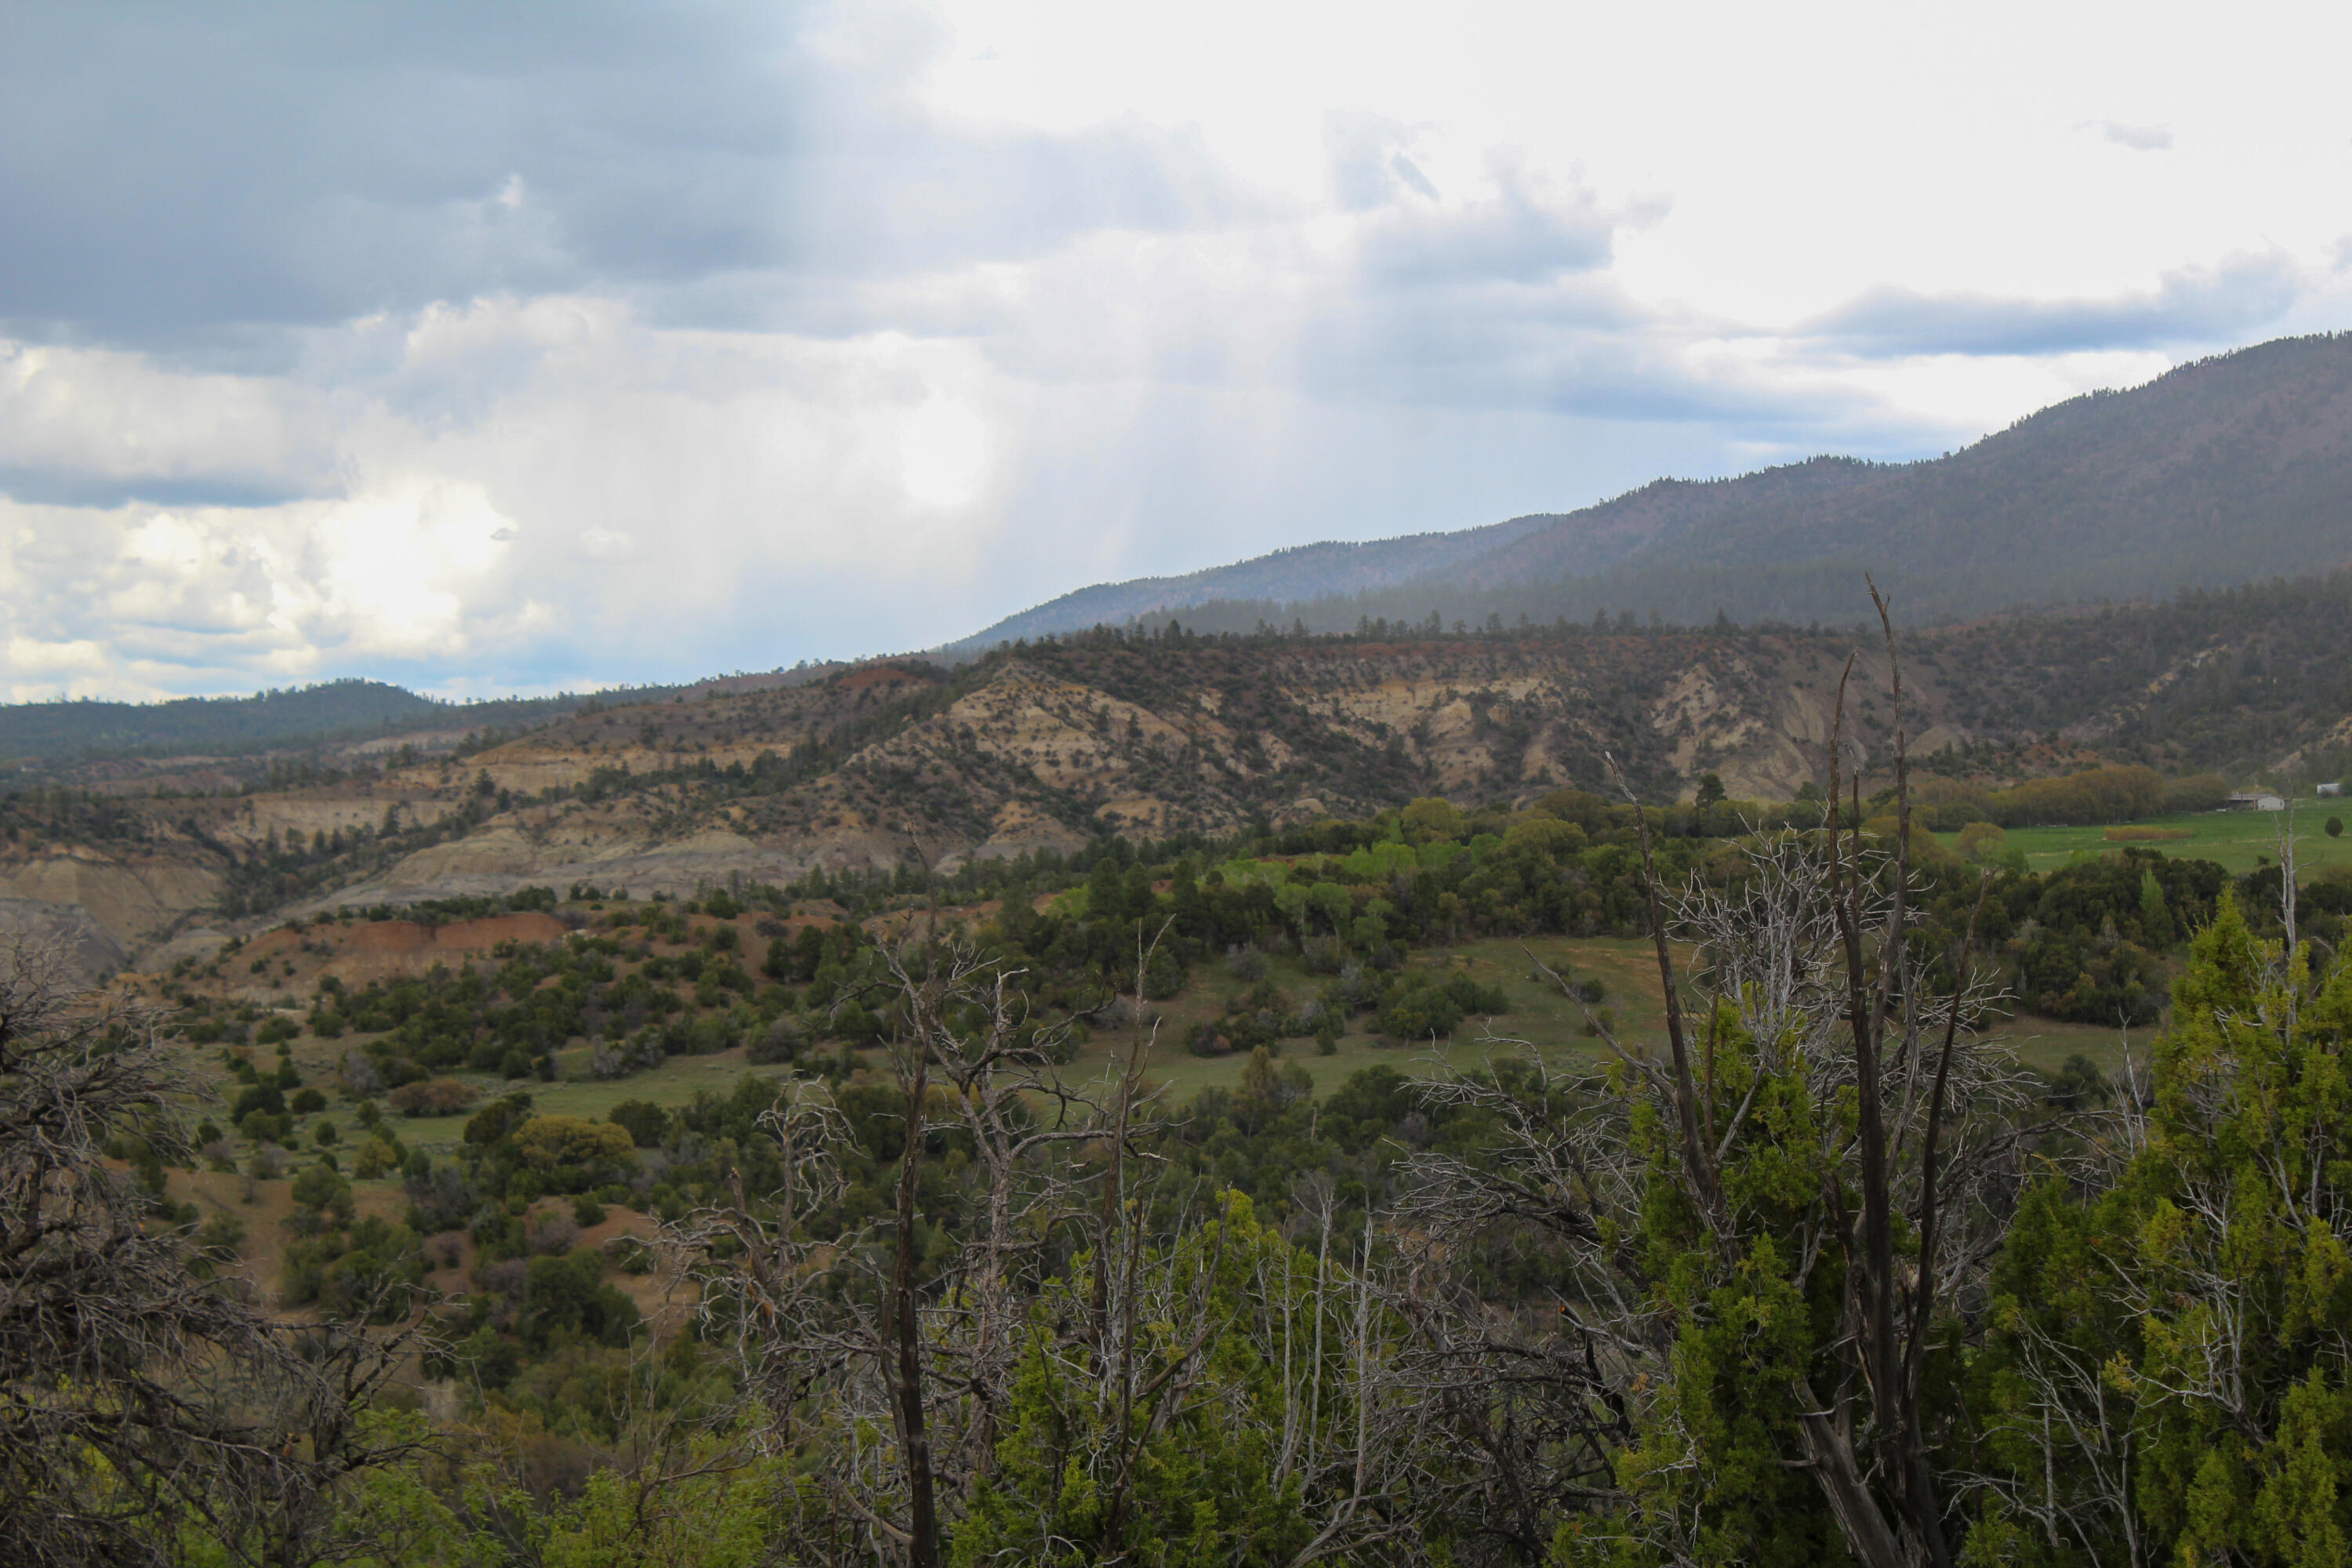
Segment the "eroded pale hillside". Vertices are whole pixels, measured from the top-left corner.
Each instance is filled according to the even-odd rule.
[[[190,788],[190,770],[139,777],[94,763],[84,792],[35,791],[9,798],[0,881],[9,923],[50,928],[105,960],[110,947],[143,963],[170,961],[285,913],[583,885],[681,894],[736,879],[787,885],[812,870],[879,869],[1072,848],[1107,833],[1146,838],[1364,815],[1425,795],[1469,805],[1522,803],[1562,785],[1611,789],[1611,762],[1645,800],[1684,799],[1711,772],[1735,798],[1783,799],[1826,776],[1840,672],[1856,659],[1845,734],[1848,763],[1881,771],[1892,753],[1885,650],[1853,632],[1723,630],[1315,638],[1091,637],[1012,649],[957,669],[885,660],[793,686],[749,681],[618,709],[590,706],[502,743],[360,744],[269,763],[274,786],[214,794]],[[2352,635],[2352,595],[2339,577],[2167,605],[2003,621],[1920,635],[1907,643],[1905,712],[1914,759],[1929,771],[2011,780],[2107,760],[2238,773],[2350,765],[2352,695],[2330,650]]]

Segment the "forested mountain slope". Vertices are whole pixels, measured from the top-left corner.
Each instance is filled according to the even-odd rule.
[[[193,752],[240,751],[272,742],[429,726],[449,707],[383,681],[351,679],[241,697],[194,698],[154,703],[80,700],[0,706],[0,757],[39,757],[90,751],[121,752],[165,749]]]
[[[463,734],[487,735],[546,722],[561,715],[704,694],[792,685],[820,678],[835,665],[718,677],[684,686],[647,685],[459,703],[430,698],[385,682],[353,678],[238,697],[188,698],[144,703],[85,700],[0,705],[0,759],[45,768],[63,760],[185,758],[234,759],[333,742],[404,737],[428,750],[446,749]]]
[[[1370,591],[1416,582],[1473,562],[1528,534],[1555,528],[1563,519],[1549,514],[1535,514],[1453,533],[1433,532],[1366,542],[1326,542],[1278,551],[1234,564],[1176,576],[1145,578],[1078,589],[937,650],[949,655],[971,655],[1006,642],[1104,625],[1128,624],[1163,611],[1219,600],[1283,600]]]
[[[2219,587],[2327,569],[2352,559],[2352,333],[2283,340],[2183,366],[2140,388],[2074,397],[1945,458],[1889,466],[1828,457],[1720,481],[1666,480],[1489,542],[1483,532],[1424,538],[1480,544],[1402,578],[1370,582],[1336,574],[1299,585],[1328,545],[1154,584],[1113,585],[1064,597],[969,639],[973,645],[1185,611],[1180,618],[1197,630],[1247,630],[1258,623],[1342,631],[1364,617],[1443,622],[1661,615],[1668,622],[1853,620],[1854,575],[1865,566],[1903,599],[1916,625],[2035,605],[2158,597],[2187,586]],[[1293,556],[1300,568],[1274,581],[1253,569]]]

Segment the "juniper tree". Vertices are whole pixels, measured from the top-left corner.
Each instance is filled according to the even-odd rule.
[[[2316,965],[2312,946],[2259,939],[2230,898],[2197,938],[2145,1079],[2134,1073],[2114,1122],[2113,1169],[2092,1184],[2047,1178],[2029,1192],[1995,1277],[1994,1331],[1978,1376],[1986,1497],[1971,1543],[1981,1557],[2049,1564],[2242,1563],[2316,1568],[2352,1557],[2352,964]]]

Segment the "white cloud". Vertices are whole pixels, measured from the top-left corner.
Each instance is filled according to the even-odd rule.
[[[906,490],[913,499],[931,506],[952,508],[969,504],[979,491],[986,472],[988,439],[986,426],[971,411],[948,397],[930,396],[907,417],[900,439],[900,472]]]
[[[592,560],[614,562],[631,560],[636,554],[637,544],[634,536],[625,531],[593,526],[582,532],[579,542],[579,552]]]
[[[2160,125],[2137,126],[2110,120],[2100,122],[2099,129],[2108,142],[2136,151],[2169,151],[2173,145],[2173,137],[2168,128]]]
[[[941,6],[710,7],[656,19],[618,5],[474,19],[460,32],[206,21],[219,78],[200,88],[181,67],[194,25],[169,12],[30,17],[0,70],[0,568],[5,686],[16,694],[209,689],[366,671],[452,691],[650,678],[929,644],[1092,579],[1198,566],[1315,537],[1374,536],[1572,506],[1664,471],[1703,475],[1824,448],[1891,456],[1941,450],[2046,402],[2252,337],[2346,323],[2352,139],[2329,74],[2352,22],[2313,5],[2284,57],[2246,35],[1999,5],[1966,19],[1853,5],[1792,17],[1747,7],[1339,6],[1162,8],[960,0]]]

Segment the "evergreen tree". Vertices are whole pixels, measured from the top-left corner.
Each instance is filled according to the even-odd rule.
[[[2352,1099],[2343,1056],[2352,1024],[2352,965],[2315,979],[2309,952],[2259,940],[2227,897],[2176,987],[2173,1022],[2155,1046],[2150,1102],[2125,1116],[2114,1184],[2082,1197],[2054,1175],[2028,1194],[1995,1276],[1994,1334],[1979,1373],[1985,1452],[1994,1474],[1970,1545],[1984,1559],[2058,1563],[2242,1563],[2311,1568],[2352,1561]]]

